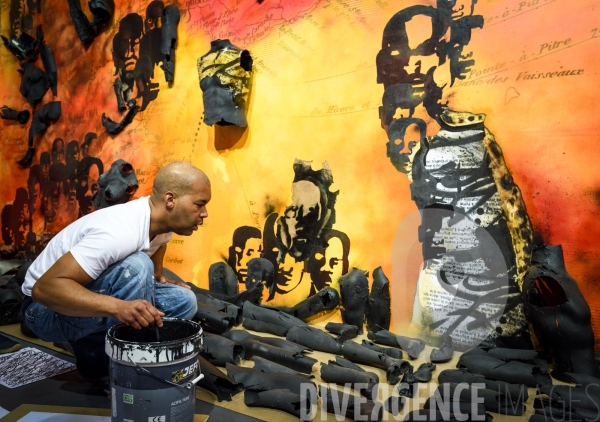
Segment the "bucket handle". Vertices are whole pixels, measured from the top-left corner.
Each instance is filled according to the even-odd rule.
[[[133,363],[137,370],[138,370],[158,380],[179,388],[186,389],[190,389],[195,386],[198,382],[204,378],[204,374],[200,373],[200,375],[194,379],[184,385],[180,385],[164,379],[154,374],[145,368],[140,366],[132,359],[130,355],[127,356],[132,364]]]

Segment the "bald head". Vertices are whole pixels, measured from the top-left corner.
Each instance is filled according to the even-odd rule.
[[[179,161],[168,164],[159,170],[155,178],[151,197],[153,201],[161,201],[165,193],[170,191],[179,196],[187,195],[190,192],[197,181],[201,181],[210,187],[210,182],[205,173],[190,163],[183,161]]]

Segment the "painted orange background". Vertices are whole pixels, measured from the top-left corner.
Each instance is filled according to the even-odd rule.
[[[169,161],[188,160],[203,169],[212,180],[213,196],[205,226],[190,238],[176,238],[169,247],[166,265],[185,279],[206,288],[209,264],[225,259],[234,228],[244,225],[262,227],[269,211],[282,212],[290,201],[294,159],[311,160],[316,170],[327,160],[335,180],[332,190],[339,190],[334,228],[347,233],[351,241],[350,265],[371,272],[380,265],[390,276],[393,240],[400,221],[417,208],[410,198],[408,178],[394,169],[386,156],[387,137],[380,125],[378,110],[384,88],[376,83],[375,61],[385,24],[397,11],[414,4],[436,5],[433,1],[310,0],[237,0],[190,0],[176,2],[183,13],[178,32],[175,80],[170,87],[157,67],[153,81],[160,84],[159,96],[118,136],[107,135],[99,120],[102,112],[119,121],[113,90],[112,40],[121,18],[132,11],[142,14],[150,1],[118,1],[113,22],[86,50],[75,33],[66,2],[42,1],[41,23],[60,70],[57,97],[48,92],[42,102],[61,100],[63,117],[36,140],[36,161],[56,137],[82,142],[87,131],[99,134],[89,153],[102,159],[106,168],[119,157],[129,161],[138,171],[139,195],[148,195],[155,171]],[[597,53],[600,36],[597,2],[590,0],[479,0],[474,12],[485,17],[484,29],[475,29],[465,52],[472,52],[475,63],[466,79],[443,91],[451,109],[487,114],[486,124],[503,149],[505,159],[523,193],[536,233],[549,244],[563,244],[567,267],[591,305],[596,333],[600,332],[600,296],[595,286],[600,267],[600,224],[596,221],[600,198],[600,173],[596,161],[600,129],[598,99],[600,94]],[[195,61],[210,49],[210,40],[228,37],[234,45],[250,50],[255,62],[246,131],[230,127],[209,127],[202,123],[203,105]],[[14,162],[26,151],[27,127],[1,120],[0,206],[13,201],[17,187],[26,187],[27,172]],[[19,93],[18,61],[4,47],[0,47],[0,102],[18,110],[30,107]],[[2,1],[1,33],[7,35],[9,1]],[[531,79],[532,74],[568,71],[578,75]],[[65,214],[53,229],[58,230],[75,217]],[[429,124],[429,135],[438,131],[435,123]]]

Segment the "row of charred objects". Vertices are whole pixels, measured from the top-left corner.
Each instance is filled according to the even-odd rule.
[[[37,26],[36,39],[23,31],[20,36],[11,38],[1,37],[5,46],[20,62],[20,71],[21,77],[20,92],[27,100],[34,111],[28,135],[28,149],[23,157],[16,162],[22,166],[28,166],[31,162],[35,152],[33,144],[34,137],[39,133],[47,128],[61,117],[62,113],[60,101],[53,101],[42,105],[39,109],[35,110],[49,88],[56,97],[58,78],[57,65],[50,47],[45,43],[44,36],[41,26]],[[5,105],[0,108],[2,119],[16,121],[23,126],[28,122],[32,112],[28,110],[15,110]],[[39,56],[41,59],[44,70],[35,65]]]

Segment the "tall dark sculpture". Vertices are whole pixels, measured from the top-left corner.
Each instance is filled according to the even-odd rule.
[[[110,206],[127,202],[138,189],[138,182],[133,167],[126,161],[119,159],[112,164],[109,170],[105,173],[101,174],[98,180],[98,190],[93,193],[91,200],[96,209],[100,209]]]
[[[540,343],[546,352],[550,354],[555,365],[551,376],[565,382],[572,382],[572,377],[566,373],[584,374],[598,378],[598,367],[594,353],[594,333],[592,329],[590,309],[576,282],[568,273],[565,267],[562,247],[560,245],[552,246],[545,245],[533,252],[532,261],[533,265],[525,275],[522,292],[526,314]]]
[[[227,39],[223,40],[219,39],[211,42],[211,49],[205,54],[199,58],[197,64],[201,89],[203,93],[204,109],[204,122],[210,126],[214,124],[225,125],[236,125],[244,128],[248,125],[246,117],[246,106],[249,94],[252,65],[252,59],[248,50],[242,50],[235,46]]]

